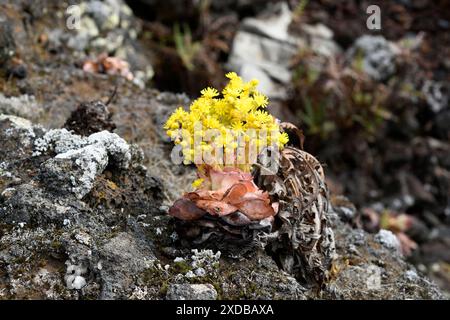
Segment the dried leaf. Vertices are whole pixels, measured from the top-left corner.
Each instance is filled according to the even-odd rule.
[[[277,249],[272,252],[278,256],[284,269],[309,283],[316,283],[320,284],[327,278],[327,274],[335,255],[334,235],[332,230],[327,224],[327,219],[326,215],[329,207],[328,194],[324,179],[324,172],[319,162],[311,155],[294,147],[286,147],[280,154],[280,169],[271,175],[262,175],[260,166],[256,166],[255,179],[257,185],[268,189],[273,202],[279,202],[279,214],[275,217],[280,221],[279,226],[276,230],[278,237],[272,237],[271,247]],[[285,191],[278,194],[270,191],[275,188]],[[276,184],[284,183],[281,187]]]

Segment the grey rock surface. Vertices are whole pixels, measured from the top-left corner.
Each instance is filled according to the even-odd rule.
[[[38,119],[42,113],[42,109],[39,105],[34,96],[25,95],[17,96],[7,97],[0,93],[0,114],[14,115],[20,117],[31,117],[31,119]]]
[[[43,151],[48,152],[49,149],[55,152],[56,156],[46,161],[41,168],[40,173],[41,179],[51,181],[50,187],[59,192],[72,192],[76,197],[80,199],[84,196],[92,189],[96,176],[102,173],[109,163],[109,165],[116,165],[120,168],[127,168],[131,159],[130,146],[121,138],[116,134],[106,131],[94,133],[85,138],[77,135],[73,135],[65,129],[53,129],[35,142],[36,148],[34,155],[41,155]],[[66,176],[68,172],[71,176]],[[70,180],[70,184],[66,183]]]
[[[173,284],[169,286],[166,299],[171,300],[217,300],[217,292],[211,284]]]
[[[362,66],[364,71],[371,77],[376,80],[386,80],[395,73],[396,67],[395,58],[398,52],[398,49],[395,44],[387,40],[382,36],[378,36],[364,35],[356,40],[353,46],[349,50],[347,54],[350,59],[362,59]]]
[[[6,63],[14,56],[16,49],[16,45],[14,39],[13,32],[13,28],[8,18],[2,14],[0,14],[0,66]]]
[[[389,230],[381,229],[375,236],[375,241],[376,241],[381,244],[387,248],[395,251],[399,251],[401,250],[401,246],[399,241],[397,237],[390,231]]]
[[[437,113],[448,108],[449,104],[449,97],[450,87],[448,83],[442,83],[434,81],[426,80],[422,88],[422,92],[425,96],[427,103],[430,107],[433,112]]]
[[[280,3],[257,18],[248,18],[244,19],[234,39],[231,53],[228,62],[229,68],[236,71],[247,81],[253,78],[259,79],[261,92],[272,98],[282,98],[286,96],[285,86],[290,82],[292,76],[290,67],[293,57],[298,54],[301,48],[309,47],[318,54],[328,58],[341,50],[333,40],[333,32],[324,25],[304,25],[302,34],[293,34],[288,30],[292,20],[292,14],[286,3]]]
[[[83,1],[67,10],[67,15],[73,17],[73,21],[77,25],[71,28],[73,32],[69,34],[59,29],[55,29],[49,31],[50,49],[58,50],[64,45],[73,50],[81,57],[86,52],[93,57],[101,53],[105,52],[113,56],[121,58],[130,63],[134,77],[133,82],[140,87],[144,87],[146,82],[153,77],[154,72],[151,63],[147,57],[139,52],[141,50],[135,50],[138,45],[136,38],[141,26],[133,18],[132,11],[124,1],[120,0],[91,0],[89,1]]]
[[[142,233],[134,234],[139,227],[137,220],[138,210],[132,209],[138,202],[143,211],[151,215],[157,213],[161,204],[160,191],[161,186],[144,170],[139,162],[142,158],[131,154],[137,151],[116,134],[106,131],[94,133],[87,137],[76,136],[64,129],[46,130],[38,126],[34,126],[27,120],[3,114],[0,118],[0,141],[5,142],[2,155],[0,210],[0,264],[8,279],[6,283],[0,283],[0,290],[5,298],[85,298],[90,297],[108,299],[128,297],[136,280],[135,275],[150,267],[155,258],[152,241],[143,237]],[[120,176],[110,177],[112,169]],[[121,201],[114,200],[120,194]]]
[[[330,213],[338,254],[330,280],[319,295],[279,268],[275,262],[266,252],[259,250],[240,256],[225,255],[216,250],[193,249],[180,245],[179,237],[174,234],[172,220],[161,209],[161,187],[142,166],[143,157],[135,154],[135,150],[116,134],[104,131],[85,137],[75,135],[64,129],[47,130],[24,119],[2,115],[0,119],[0,142],[4,146],[1,153],[0,189],[0,270],[6,277],[0,283],[0,298],[11,299],[29,298],[70,299],[304,299],[312,298],[351,299],[385,298],[390,299],[438,299],[443,297],[436,286],[403,260],[401,254],[390,246],[389,237],[383,233],[374,236],[352,228]],[[75,180],[69,177],[89,176],[90,184],[82,197],[70,191]],[[76,160],[91,162],[90,151],[101,154],[93,175],[90,166],[77,166]],[[53,175],[43,176],[51,167]],[[105,167],[106,161],[115,165]],[[41,147],[36,155],[36,146]]]

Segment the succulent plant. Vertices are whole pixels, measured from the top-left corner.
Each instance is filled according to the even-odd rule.
[[[193,102],[188,113],[180,107],[169,118],[165,126],[167,133],[181,149],[184,163],[196,163],[199,178],[193,183],[195,190],[186,193],[172,205],[168,213],[175,218],[177,230],[183,241],[204,247],[217,249],[235,255],[244,254],[257,246],[268,249],[283,269],[310,283],[323,283],[334,256],[334,239],[332,230],[327,226],[327,214],[329,209],[328,194],[321,165],[313,156],[292,146],[285,147],[290,138],[288,132],[296,133],[301,148],[303,143],[301,131],[294,126],[277,120],[264,109],[268,103],[267,98],[256,91],[257,79],[246,83],[235,73],[228,73],[229,83],[222,91],[222,98],[217,90],[209,88],[202,91],[202,96]],[[211,136],[207,130],[214,130]]]
[[[228,84],[222,91],[222,98],[216,89],[208,88],[202,90],[202,96],[193,102],[188,113],[181,106],[170,116],[165,125],[168,134],[181,149],[184,164],[195,162],[199,178],[193,184],[196,190],[187,194],[171,208],[170,214],[182,220],[196,220],[207,213],[212,216],[228,216],[238,211],[248,222],[273,217],[277,211],[277,204],[271,202],[267,193],[259,189],[254,183],[250,171],[262,149],[269,145],[281,149],[288,141],[288,136],[280,131],[279,121],[263,109],[267,106],[268,98],[256,90],[257,80],[245,82],[233,71],[226,75],[230,80]]]

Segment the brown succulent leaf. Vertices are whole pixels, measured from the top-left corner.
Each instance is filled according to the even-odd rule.
[[[250,224],[252,222],[251,221],[247,216],[242,213],[238,211],[235,212],[229,215],[223,216],[222,219],[224,221],[228,224],[234,226],[245,226]]]
[[[175,201],[171,208],[169,210],[169,215],[173,216],[179,219],[188,221],[193,220],[197,220],[207,213],[194,204],[195,203],[187,199],[182,198]]]
[[[225,193],[222,199],[224,201],[231,204],[237,204],[241,202],[244,198],[245,195],[250,192],[254,192],[254,188],[248,188],[250,187],[243,183],[237,183],[233,185],[232,185]]]
[[[204,167],[200,175],[206,181],[200,189],[185,194],[183,198],[190,202],[178,202],[176,208],[173,209],[175,213],[173,215],[182,220],[193,220],[191,215],[185,213],[192,208],[192,203],[201,210],[208,213],[212,216],[220,217],[229,215],[239,211],[247,217],[249,221],[260,220],[272,216],[276,214],[277,205],[272,205],[270,199],[269,194],[259,189],[254,182],[252,175],[234,168],[226,168],[222,171],[215,170],[210,167]]]
[[[233,168],[225,168],[221,171],[219,170],[215,170],[210,167],[205,167],[205,175],[200,177],[206,179],[210,184],[209,189],[214,190],[228,190],[230,187],[239,182],[246,181],[252,182],[254,177],[249,173],[243,172],[237,169]],[[256,190],[258,188],[255,186]]]
[[[238,207],[232,205],[228,203],[221,201],[209,200],[205,200],[201,198],[199,198],[199,199],[195,201],[196,206],[206,211],[210,214],[214,216],[221,216],[228,215],[238,210]]]
[[[271,216],[274,216],[276,213],[270,202],[268,195],[266,199],[256,197],[249,199],[248,198],[244,201],[241,202],[238,206],[239,210],[245,214],[249,219],[254,220],[259,220],[264,219]]]

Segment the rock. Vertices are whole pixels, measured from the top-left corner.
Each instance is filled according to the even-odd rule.
[[[246,31],[239,31],[234,40],[233,47],[229,62],[233,66],[240,67],[246,64],[250,64],[258,67],[272,77],[282,83],[287,83],[291,77],[288,68],[289,59],[297,52],[296,46],[289,44],[281,44],[278,42],[269,38],[264,38]]]
[[[27,69],[22,60],[18,59],[13,59],[11,63],[7,66],[6,71],[6,76],[9,77],[13,77],[19,79],[23,79],[27,77]]]
[[[291,13],[286,4],[280,6],[278,13],[272,13],[268,19],[272,21],[275,27],[273,29],[271,24],[267,24],[266,18],[248,18],[243,20],[241,27],[234,39],[232,49],[228,63],[230,68],[237,71],[246,82],[257,75],[262,81],[262,85],[261,92],[272,98],[280,98],[286,95],[281,84],[285,84],[289,82],[291,78],[289,67],[289,61],[297,52],[296,40],[288,35],[288,27],[291,21]],[[261,74],[267,74],[263,78]]]
[[[151,64],[146,56],[142,52],[143,50],[139,44],[132,42],[134,43],[126,44],[116,50],[116,57],[120,58],[127,61],[130,65],[131,69],[136,70],[133,73],[134,76],[133,81],[139,88],[144,88],[147,81],[153,78],[155,72]]]
[[[321,56],[329,58],[333,57],[341,53],[341,49],[333,40],[333,32],[326,26],[322,24],[310,25],[304,24],[301,31],[306,35],[309,40],[309,46],[313,52]]]
[[[404,276],[408,281],[413,282],[418,280],[419,278],[419,277],[416,271],[412,269],[411,270],[407,270],[404,275]]]
[[[395,59],[398,52],[398,48],[393,43],[388,41],[382,36],[378,36],[364,35],[357,39],[353,45],[346,54],[351,61],[361,58],[362,60],[362,65],[364,72],[374,79],[380,81],[386,80],[395,73],[396,69]]]
[[[82,266],[76,265],[71,265],[69,262],[67,267],[66,274],[64,278],[66,282],[68,289],[80,290],[81,289],[86,285],[86,281],[84,277],[82,275],[86,273],[86,268]]]
[[[132,155],[131,153],[132,149],[128,143],[123,139],[116,134],[105,131],[101,131],[91,135],[87,138],[88,144],[92,144],[97,146],[102,146],[106,149],[108,156],[112,159],[112,164],[124,169],[128,168],[131,160]]]
[[[375,236],[375,241],[376,241],[384,246],[389,249],[400,252],[401,249],[399,240],[398,239],[391,231],[383,229],[381,229]]]
[[[86,3],[85,13],[91,16],[95,21],[101,30],[111,30],[118,27],[120,22],[120,14],[130,14],[129,8],[124,5],[121,1],[110,1],[106,2],[98,1],[91,1]],[[122,5],[124,9],[121,13]]]
[[[217,300],[217,292],[211,284],[173,284],[169,286],[166,298],[169,300]]]
[[[93,133],[99,132],[104,130],[112,132],[116,127],[112,120],[112,115],[109,111],[108,107],[100,101],[92,101],[94,102],[80,104],[75,111],[73,111],[71,115],[64,125],[65,128],[69,130],[78,135],[87,136]]]
[[[366,243],[367,239],[367,235],[364,231],[360,229],[355,229],[357,230],[353,230],[353,232],[349,233],[347,237],[347,241],[353,245],[358,246],[362,246]]]
[[[0,115],[0,141],[4,142],[1,155],[2,164],[0,172],[0,233],[0,269],[7,274],[8,290],[4,292],[7,298],[18,298],[35,297],[55,299],[73,299],[83,297],[110,299],[129,297],[138,280],[135,276],[151,266],[154,256],[152,242],[146,239],[136,216],[144,211],[149,215],[159,212],[161,187],[156,180],[152,180],[139,162],[143,158],[132,154],[137,152],[116,134],[104,131],[84,137],[73,134],[64,129],[46,130],[22,118]],[[97,194],[101,194],[103,199],[107,199],[112,191],[116,202],[98,203]],[[105,163],[109,163],[109,179],[104,175]],[[30,276],[23,279],[24,272]],[[36,271],[36,265],[43,266]],[[101,183],[107,181],[106,186]]]
[[[31,132],[32,128],[32,124],[29,120],[19,117],[12,115],[10,115],[0,114],[0,121],[4,122],[5,124],[9,122],[9,125],[13,128],[19,131],[23,130],[27,131],[30,135],[30,136],[34,137],[34,133]]]
[[[448,137],[450,130],[448,126],[448,123],[450,123],[450,109],[445,109],[441,112],[440,112],[436,118],[435,122],[436,130],[438,137],[443,139],[444,140]]]
[[[97,175],[103,172],[107,165],[116,165],[120,168],[127,168],[131,159],[130,146],[116,134],[105,131],[94,133],[86,138],[69,133],[66,129],[55,129],[45,134],[42,139],[38,139],[36,143],[38,149],[34,154],[39,155],[44,151],[48,151],[54,145],[54,151],[58,154],[53,158],[48,160],[42,165],[39,176],[41,181],[46,180],[53,182],[48,186],[55,192],[72,192],[79,200],[83,197],[92,189],[94,181]]]
[[[322,297],[326,299],[444,299],[443,295],[436,285],[424,276],[415,271],[414,267],[406,263],[399,250],[399,244],[397,238],[390,231],[382,230],[375,236],[358,229],[354,229],[339,220],[334,220],[333,228],[336,238],[337,250],[339,257],[335,262],[336,273],[333,280],[327,283]]]
[[[248,18],[243,21],[243,26],[246,30],[255,34],[259,34],[265,37],[280,41],[281,42],[292,42],[292,44],[296,44],[292,37],[288,32],[288,28],[292,21],[292,13],[289,9],[287,3],[281,3],[280,5],[272,9],[272,13],[276,13],[271,15],[265,14],[264,19],[252,18]]]
[[[103,131],[84,136],[74,134],[65,129],[46,130],[25,119],[2,115],[0,119],[1,166],[0,175],[0,269],[7,282],[5,298],[88,299],[126,299],[130,298],[151,299],[218,299],[309,299],[318,298],[317,292],[304,287],[298,280],[281,270],[273,258],[264,251],[257,248],[248,254],[235,257],[209,250],[188,250],[180,245],[180,236],[174,236],[173,222],[160,210],[162,187],[142,166],[143,156],[116,134]],[[320,298],[367,299],[371,298],[438,299],[443,296],[433,283],[417,271],[417,278],[408,271],[413,269],[389,244],[392,237],[381,232],[377,237],[352,228],[330,213],[338,257],[333,268],[333,276],[325,285]],[[83,189],[84,196],[79,198],[70,189],[80,181],[69,176],[81,177],[88,172],[92,185]],[[180,100],[174,95],[165,94],[158,99],[159,108]],[[92,150],[103,150],[100,163],[88,156],[96,153]],[[84,161],[95,164],[96,172],[90,176],[89,166],[82,166]],[[41,174],[49,171],[48,166],[56,170],[50,178],[44,178]],[[168,255],[173,260],[163,263],[157,259],[161,255]],[[371,289],[367,289],[367,280],[370,276]],[[104,159],[109,163],[102,171]],[[195,286],[189,281],[202,282]]]
[[[11,78],[24,79],[27,75],[27,69],[20,57],[16,43],[16,26],[13,19],[6,15],[6,10],[4,15],[3,10],[0,14],[0,75],[6,78]]]
[[[333,35],[332,31],[323,25],[305,25],[301,34],[293,34],[288,30],[292,20],[292,13],[284,2],[269,9],[258,18],[248,18],[244,19],[234,39],[232,48],[228,63],[229,68],[238,72],[242,77],[246,81],[256,78],[260,80],[260,88],[261,92],[273,99],[286,98],[286,86],[291,82],[291,61],[301,48],[310,47],[316,54],[328,57],[339,53],[340,49],[332,39]]]
[[[85,58],[85,53],[91,56],[97,56],[103,52],[112,57],[117,57],[130,62],[132,69],[132,73],[138,75],[133,79],[133,83],[143,88],[148,80],[152,78],[154,73],[148,57],[138,52],[142,50],[135,50],[139,45],[136,40],[137,35],[141,27],[139,22],[133,18],[132,11],[124,1],[120,0],[107,0],[103,1],[95,0],[81,2],[76,8],[76,12],[79,17],[79,23],[77,28],[74,28],[74,33],[69,34],[62,32],[49,31],[47,48],[51,51],[58,51],[60,47],[64,44],[69,48],[77,52],[77,55]]]
[[[93,0],[89,1],[83,2],[78,6],[80,15],[80,28],[78,28],[76,37],[68,40],[69,42],[76,46],[76,38],[84,38],[89,42],[101,40],[106,34],[106,37],[110,36],[112,38],[112,34],[110,35],[109,32],[124,32],[127,36],[131,35],[132,28],[128,28],[132,25],[131,21],[132,17],[130,8],[121,0],[115,0],[103,1]],[[114,50],[121,46],[126,37],[122,37],[115,48],[111,48]],[[107,42],[104,42],[105,47],[109,45]]]
[[[257,66],[253,64],[247,63],[249,64],[243,64],[240,69],[240,75],[245,81],[249,81],[252,79],[258,79],[259,83],[258,88],[263,93],[270,93],[272,98],[276,97],[277,92],[283,92],[282,90],[280,91],[281,87],[280,85],[273,81],[271,77],[264,70]],[[289,77],[290,75],[286,73],[283,77]]]
[[[356,216],[357,212],[356,207],[351,203],[349,199],[344,196],[333,196],[331,199],[331,203],[334,211],[338,214],[341,219],[342,220],[346,222],[350,222],[354,220]]]
[[[101,267],[100,273],[103,280],[103,284],[100,299],[112,299],[121,297],[120,293],[128,290],[133,282],[133,276],[142,272],[151,266],[152,262],[156,259],[150,246],[144,242],[139,241],[128,233],[122,232],[107,242],[100,251]]]
[[[424,95],[427,103],[433,112],[437,113],[443,110],[449,106],[449,98],[450,86],[446,83],[441,83],[429,80],[426,80],[422,88],[422,92]]]

